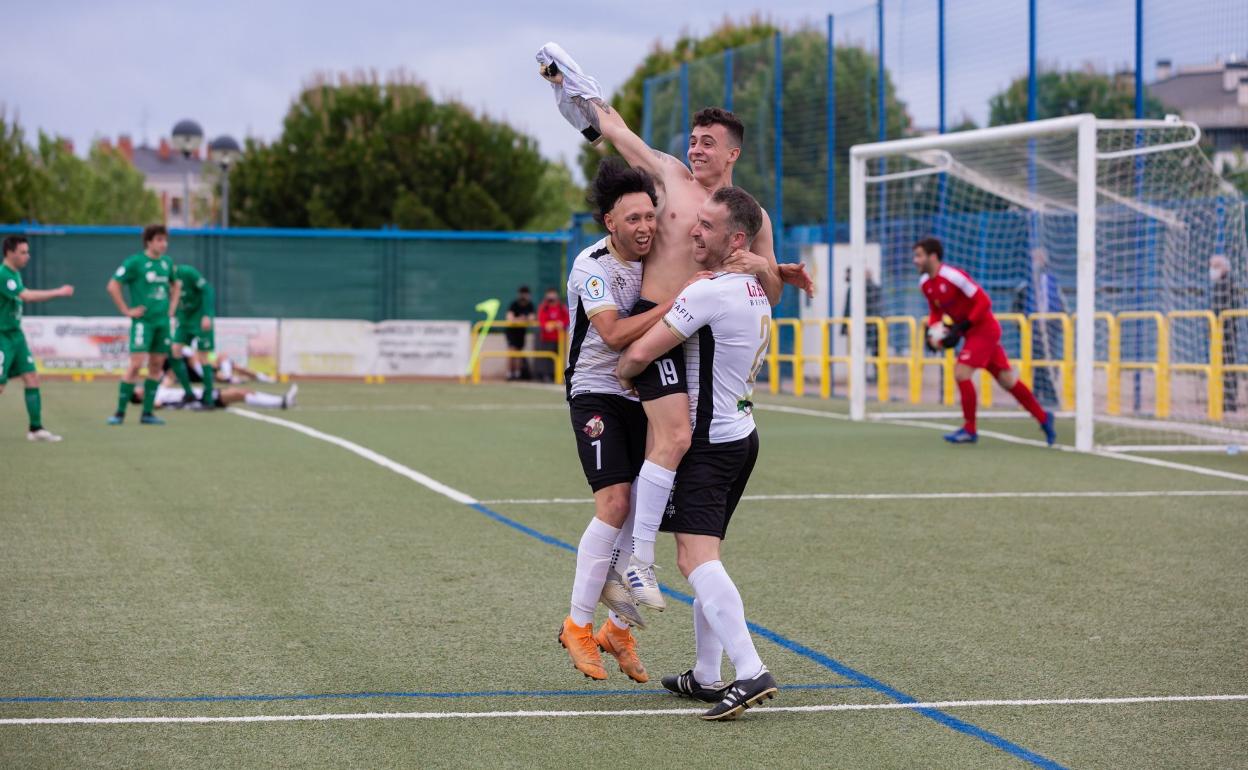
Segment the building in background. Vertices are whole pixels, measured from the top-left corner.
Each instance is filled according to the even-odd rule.
[[[204,161],[198,152],[187,158],[173,148],[168,139],[162,137],[158,147],[153,148],[145,144],[135,147],[130,136],[120,135],[115,146],[146,179],[145,187],[155,192],[161,203],[164,223],[171,227],[192,227],[206,225],[212,216],[212,194],[203,177]],[[192,201],[189,207],[184,199],[188,180]],[[102,139],[98,142],[106,148],[114,147],[108,139]]]
[[[1169,108],[1179,111],[1183,118],[1194,122],[1200,126],[1208,144],[1214,151],[1213,162],[1219,173],[1248,164],[1244,154],[1248,149],[1248,60],[1233,56],[1211,64],[1174,68],[1170,59],[1159,59],[1156,64],[1156,81],[1149,86],[1149,92]]]

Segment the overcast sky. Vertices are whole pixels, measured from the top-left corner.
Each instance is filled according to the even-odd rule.
[[[44,1],[7,7],[0,98],[11,120],[15,113],[30,136],[40,129],[72,138],[81,153],[94,137],[125,135],[155,143],[181,118],[197,119],[210,139],[220,134],[275,139],[292,98],[313,73],[374,70],[383,75],[402,68],[426,83],[435,96],[457,98],[536,137],[545,156],[574,161],[579,137],[556,113],[549,86],[536,77],[534,51],[547,40],[559,41],[609,92],[619,86],[658,39],[668,44],[686,31],[704,35],[726,16],[740,20],[764,5],[756,0],[721,0],[713,6],[657,0],[631,0],[609,4],[563,2],[520,3],[498,0],[429,3],[218,0],[199,4],[149,0]],[[1026,69],[1026,0],[949,0],[950,121],[963,112],[982,119],[986,96]],[[1109,68],[1130,65],[1132,54],[1131,0],[1042,0],[1040,58],[1088,60]],[[935,124],[935,0],[887,0],[886,59],[919,126]],[[1248,54],[1248,10],[1248,0],[1194,0],[1229,10],[1216,19],[1185,12],[1171,25],[1158,10],[1146,52],[1149,72],[1156,56],[1201,60],[1207,50],[1236,47]],[[828,12],[837,13],[838,37],[874,38],[873,13],[862,0],[792,1],[771,5],[771,20],[791,28],[808,21],[823,28]],[[1199,21],[1204,30],[1183,31]]]

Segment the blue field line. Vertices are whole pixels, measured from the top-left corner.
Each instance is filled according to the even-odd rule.
[[[671,695],[665,688],[639,688],[610,690],[538,690],[534,691],[510,690],[451,692],[393,691],[370,691],[354,693],[220,695],[178,696],[24,696],[0,697],[0,703],[27,704],[58,703],[189,703],[244,702],[311,701],[349,699],[451,699],[509,697],[586,697],[632,695]],[[798,691],[866,688],[861,684],[842,684],[812,683],[810,684],[782,685],[781,689]]]
[[[749,630],[798,655],[806,658],[856,683],[866,689],[874,690],[900,703],[918,703],[917,699],[827,656],[755,623],[747,622]],[[951,729],[976,738],[1031,764],[1050,770],[1065,770],[1064,766],[984,729],[936,709],[916,707],[913,711]],[[490,518],[550,545],[575,553],[576,547],[496,512],[479,503],[473,503],[469,506]],[[663,593],[687,605],[692,605],[693,597],[662,584]]]

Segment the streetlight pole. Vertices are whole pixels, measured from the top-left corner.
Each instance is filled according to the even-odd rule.
[[[227,230],[229,226],[229,176],[231,165],[241,157],[241,150],[237,142],[231,137],[223,134],[210,142],[208,153],[209,159],[218,165],[222,172],[222,227]]]
[[[203,140],[203,131],[199,124],[193,120],[185,119],[180,121],[173,127],[172,136],[173,146],[181,152],[185,161],[183,176],[184,180],[183,223],[188,229],[191,225],[191,199],[189,177],[189,160],[198,150]]]

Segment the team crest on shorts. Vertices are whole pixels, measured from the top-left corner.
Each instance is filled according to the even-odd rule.
[[[584,433],[590,437],[595,439],[601,436],[605,429],[605,425],[600,415],[595,415],[586,423],[582,429]]]

